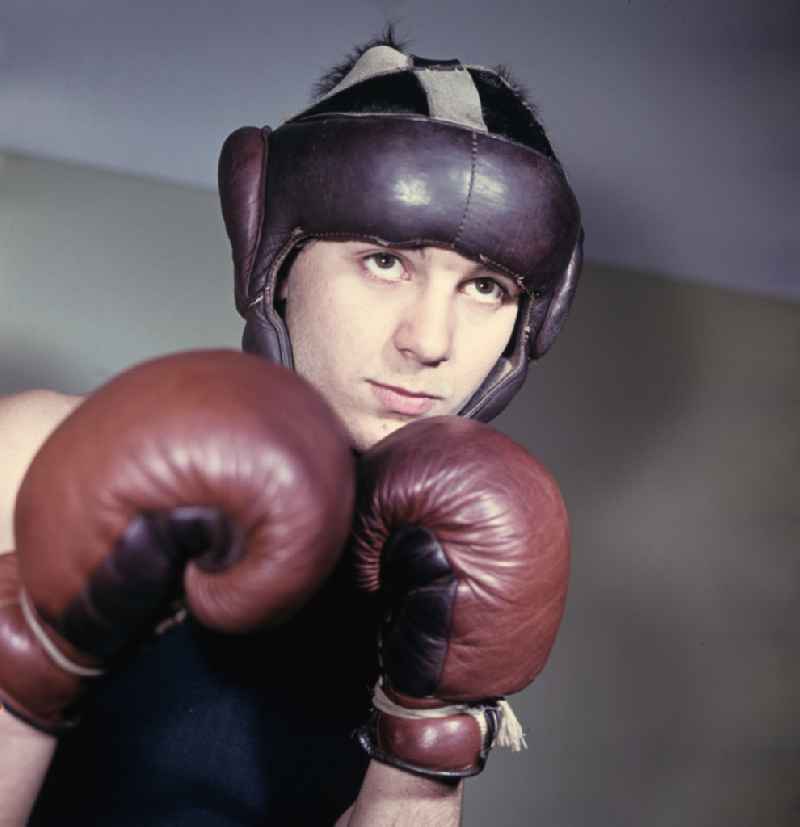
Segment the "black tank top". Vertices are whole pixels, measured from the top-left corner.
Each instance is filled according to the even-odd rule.
[[[148,642],[100,682],[86,702],[80,726],[62,738],[30,822],[35,827],[72,824],[150,827],[226,827],[230,825],[332,825],[357,795],[368,761],[350,735],[368,714],[370,693],[376,672],[375,622],[366,599],[354,592],[340,571],[325,589],[293,621],[277,629],[242,637],[213,634],[189,620]]]

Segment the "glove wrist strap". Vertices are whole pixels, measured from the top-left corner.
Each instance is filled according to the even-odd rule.
[[[41,647],[56,667],[65,672],[81,677],[98,677],[104,675],[104,670],[79,664],[65,655],[50,638],[39,621],[36,611],[33,607],[25,589],[20,589],[19,602],[21,610],[29,629]]]
[[[47,734],[58,735],[76,725],[77,719],[73,714],[76,703],[85,690],[86,679],[57,665],[43,645],[41,639],[29,624],[23,609],[23,599],[18,594],[0,603],[0,713],[6,712]],[[46,635],[45,629],[38,627],[42,636]]]
[[[494,745],[507,746],[516,751],[526,745],[521,728],[509,704],[503,699],[487,703],[411,707],[398,703],[399,697],[394,693],[388,694],[380,684],[374,689],[372,718],[357,733],[358,742],[372,758],[410,772],[432,778],[463,778],[478,774],[484,768],[489,752]]]

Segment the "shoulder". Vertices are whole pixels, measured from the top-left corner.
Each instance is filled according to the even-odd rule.
[[[14,504],[18,488],[31,461],[41,445],[58,424],[83,401],[83,397],[73,396],[47,390],[34,390],[12,396],[0,397],[0,478],[0,553],[11,550],[13,546],[12,523]]]
[[[57,425],[83,401],[83,397],[64,394],[48,390],[33,390],[11,396],[0,397],[0,435],[4,457],[14,463],[15,458],[25,460],[26,467],[32,456],[44,440]]]

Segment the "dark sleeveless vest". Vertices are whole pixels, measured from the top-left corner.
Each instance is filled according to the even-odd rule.
[[[236,825],[300,825],[331,827],[357,795],[368,761],[350,734],[368,715],[371,688],[376,674],[375,622],[367,599],[355,593],[340,569],[325,589],[293,621],[277,629],[238,638],[212,633],[189,620],[142,645],[121,667],[102,679],[86,702],[80,726],[62,738],[30,822],[34,827],[69,824],[150,827],[226,827]]]

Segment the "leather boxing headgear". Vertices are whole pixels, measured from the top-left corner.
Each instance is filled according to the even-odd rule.
[[[484,68],[463,66],[457,61],[433,61],[411,56],[385,45],[368,49],[334,90],[275,130],[244,126],[227,137],[219,160],[219,185],[222,209],[234,256],[236,307],[246,321],[242,347],[292,367],[291,342],[275,301],[278,275],[291,254],[306,239],[363,240],[395,247],[435,246],[449,249],[514,278],[523,290],[516,325],[508,348],[459,414],[487,422],[501,412],[524,381],[529,361],[545,354],[566,319],[581,270],[583,234],[578,203],[531,109],[501,74]],[[494,106],[482,97],[500,91],[505,109],[512,106],[516,125],[499,130],[486,127]],[[403,100],[399,112],[385,100]]]

